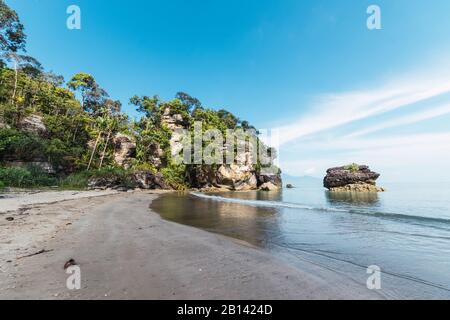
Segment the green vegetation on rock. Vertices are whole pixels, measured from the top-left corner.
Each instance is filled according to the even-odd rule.
[[[25,54],[26,36],[18,15],[0,0],[0,187],[25,187],[56,186],[80,189],[86,188],[90,179],[101,177],[109,178],[113,176],[128,185],[129,173],[142,171],[162,173],[168,185],[176,189],[185,189],[191,187],[186,175],[189,166],[175,164],[171,156],[171,140],[173,131],[166,119],[179,119],[177,124],[193,132],[194,121],[203,121],[203,130],[218,129],[223,135],[229,129],[255,129],[246,121],[242,121],[231,113],[221,108],[213,109],[203,106],[199,100],[183,92],[178,92],[173,100],[164,101],[157,96],[134,96],[129,101],[143,117],[137,120],[131,120],[121,110],[121,103],[112,99],[91,74],[84,72],[77,73],[66,83],[63,77],[46,71],[36,59]],[[117,153],[118,145],[122,142],[123,154]]]
[[[348,165],[347,165],[343,167],[345,171],[346,170],[352,172],[356,172],[360,170],[360,165],[356,164],[357,163],[353,163]]]

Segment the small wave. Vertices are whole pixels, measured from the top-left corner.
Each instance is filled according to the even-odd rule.
[[[323,212],[336,212],[354,214],[362,215],[381,218],[399,221],[410,221],[434,223],[446,224],[450,224],[450,219],[428,217],[394,213],[371,211],[365,211],[354,209],[347,209],[324,207],[316,207],[294,203],[258,200],[248,200],[209,195],[196,192],[190,193],[196,197],[210,200],[237,204],[261,207],[280,208],[299,209]]]
[[[192,192],[191,194],[197,197],[212,200],[229,203],[232,203],[246,205],[262,207],[290,208],[295,209],[300,209],[322,211],[345,212],[349,212],[349,210],[333,208],[320,208],[303,205],[299,204],[284,202],[269,201],[257,200],[247,200],[231,198],[228,198],[217,196],[202,194],[203,193]]]

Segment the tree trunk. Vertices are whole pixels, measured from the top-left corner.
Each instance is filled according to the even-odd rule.
[[[102,154],[100,163],[99,168],[100,170],[102,167],[102,166],[104,159],[106,151],[109,141],[111,134],[111,129],[108,133],[106,140],[106,141]]]
[[[77,135],[79,127],[79,123],[78,122],[75,128],[75,130],[72,141],[74,144],[77,136]]]
[[[89,163],[87,169],[87,171],[89,171],[92,164],[93,159],[99,142],[102,135],[102,131],[99,132],[99,133],[93,149],[91,155]]]
[[[17,60],[14,61],[15,77],[14,87],[13,91],[11,104],[15,105],[15,98],[17,89],[18,79],[18,65]]]

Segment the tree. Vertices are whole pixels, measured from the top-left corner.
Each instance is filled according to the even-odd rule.
[[[222,110],[217,111],[218,116],[223,120],[228,129],[235,129],[238,123],[239,123],[239,119],[230,112],[226,111],[228,110],[220,109]]]
[[[26,37],[23,25],[22,25],[16,12],[8,7],[3,0],[0,0],[0,49],[5,53],[23,51],[25,51]]]
[[[110,99],[106,99],[103,104],[104,109],[113,114],[115,114],[120,113],[122,105],[120,101],[116,100],[116,101]]]
[[[194,108],[200,108],[202,105],[200,101],[196,98],[193,97],[186,93],[182,92],[178,92],[175,97],[177,99],[179,99],[186,108],[186,109],[189,113]]]
[[[92,75],[86,73],[80,72],[73,76],[68,85],[69,88],[76,92],[76,91],[80,92],[82,99],[82,106],[85,111],[96,113],[100,110],[103,103],[108,96],[107,92],[101,88],[99,86]]]
[[[53,86],[58,87],[62,86],[63,85],[65,81],[63,76],[62,75],[58,75],[51,71],[50,72],[46,72],[43,76],[45,81],[52,84]]]
[[[14,104],[17,90],[18,76],[19,71],[18,69],[21,61],[29,60],[31,66],[33,63],[30,57],[19,55],[18,52],[23,51],[25,52],[26,38],[24,31],[24,27],[21,23],[19,18],[16,12],[7,6],[3,0],[0,0],[0,36],[1,64],[5,65],[3,59],[14,62],[15,75],[14,80],[14,88],[11,97],[11,104]]]
[[[11,99],[11,104],[15,105],[15,101],[17,90],[18,81],[19,75],[19,71],[22,71],[24,74],[36,79],[38,76],[42,74],[43,70],[42,66],[37,59],[30,56],[17,54],[16,52],[9,52],[3,55],[8,61],[12,61],[14,65],[14,85],[12,94]]]
[[[160,107],[160,98],[156,95],[152,97],[145,96],[141,97],[137,96],[133,96],[130,100],[130,104],[137,106],[137,111],[144,114],[147,119],[151,124],[155,125],[159,122],[160,118],[160,113],[159,115]]]

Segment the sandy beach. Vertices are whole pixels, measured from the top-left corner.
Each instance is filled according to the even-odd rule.
[[[29,198],[18,201],[6,198],[0,199],[0,269],[0,299],[380,299],[382,296],[347,278],[319,266],[311,265],[307,267],[308,272],[293,267],[264,251],[226,237],[163,220],[160,216],[149,209],[149,204],[160,195],[156,192],[112,193],[80,192],[54,193],[34,193],[33,200]],[[67,275],[63,265],[70,259],[74,259],[81,270],[81,290],[68,290],[66,286]]]

